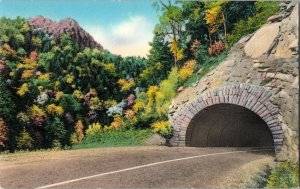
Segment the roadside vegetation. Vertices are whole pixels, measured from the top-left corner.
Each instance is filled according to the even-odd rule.
[[[159,22],[155,28],[150,52],[148,58],[134,57],[123,57],[115,55],[106,50],[101,51],[97,49],[81,48],[68,34],[62,35],[58,41],[40,30],[32,30],[25,19],[20,17],[13,19],[2,17],[0,21],[0,151],[33,150],[55,148],[79,148],[104,146],[141,145],[154,131],[167,139],[171,137],[172,129],[167,117],[167,112],[172,100],[176,96],[179,86],[188,87],[206,74],[223,60],[231,46],[243,36],[253,32],[266,22],[267,18],[278,10],[278,2],[245,2],[231,1],[203,2],[195,1],[174,3],[170,1],[154,2],[154,7],[157,11]]]
[[[244,188],[298,188],[299,186],[299,164],[297,163],[295,164],[287,162],[276,162],[265,167],[265,168],[255,175],[253,175],[252,179],[242,186]]]

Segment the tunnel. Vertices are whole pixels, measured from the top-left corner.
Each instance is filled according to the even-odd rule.
[[[259,147],[274,146],[273,136],[268,126],[264,120],[255,113],[247,108],[238,105],[232,104],[215,104],[207,107],[197,113],[188,125],[186,133],[186,146],[197,147]]]

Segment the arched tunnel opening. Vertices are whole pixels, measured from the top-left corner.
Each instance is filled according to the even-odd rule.
[[[208,107],[199,112],[191,121],[187,129],[186,138],[186,145],[194,147],[259,147],[274,146],[273,139],[271,132],[267,124],[258,115],[251,111],[241,106],[230,104],[216,104]]]

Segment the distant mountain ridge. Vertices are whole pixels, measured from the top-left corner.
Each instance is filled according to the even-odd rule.
[[[55,41],[59,41],[60,36],[66,33],[70,34],[71,38],[79,44],[80,48],[84,48],[87,47],[92,48],[96,48],[100,50],[104,50],[103,49],[102,45],[95,41],[94,38],[79,25],[76,20],[69,18],[64,19],[57,22],[54,21],[48,18],[42,16],[39,16],[31,18],[28,21],[29,25],[34,29],[41,29],[46,33],[53,37]]]

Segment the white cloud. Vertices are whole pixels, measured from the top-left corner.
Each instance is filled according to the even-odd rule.
[[[115,54],[119,54],[123,56],[146,56],[150,49],[149,43],[152,39],[153,35],[152,32],[154,25],[149,22],[145,17],[141,16],[134,16],[126,20],[111,26],[90,26],[84,27],[95,39],[97,41],[106,49],[110,51]]]

